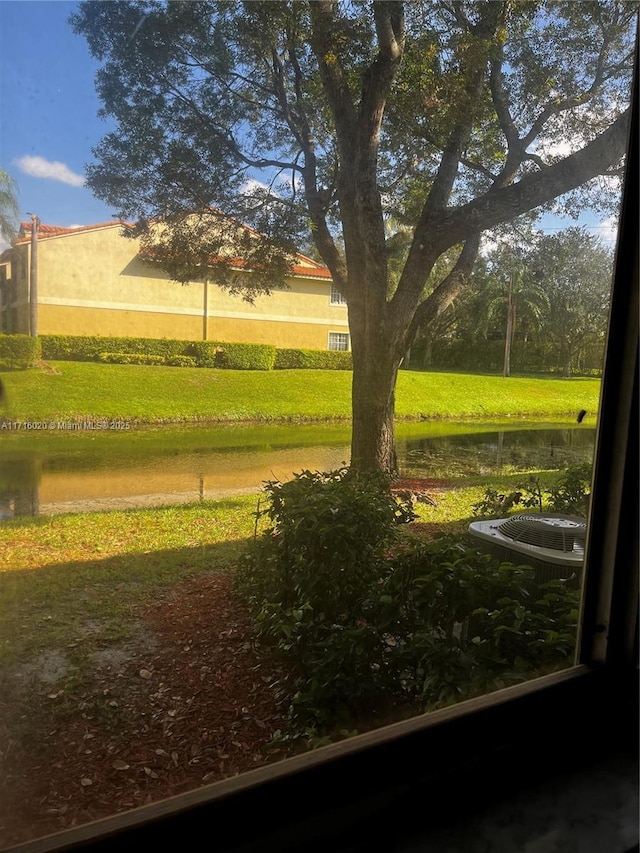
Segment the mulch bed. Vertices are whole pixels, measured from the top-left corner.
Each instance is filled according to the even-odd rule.
[[[409,491],[417,494],[425,493],[436,495],[445,491],[453,487],[454,483],[450,480],[429,478],[410,478],[404,477],[396,480],[392,483],[392,491],[396,492],[401,491]]]
[[[274,732],[283,726],[284,707],[279,703],[277,682],[286,683],[284,667],[256,643],[252,635],[248,613],[233,594],[230,574],[201,576],[187,581],[142,614],[143,636],[149,640],[129,654],[125,663],[99,667],[90,682],[71,688],[71,694],[60,695],[50,686],[32,682],[26,690],[3,690],[0,711],[0,759],[3,769],[0,785],[0,846],[4,847],[120,812],[253,769],[285,755],[266,747]],[[74,712],[47,717],[46,708],[64,699]],[[15,734],[24,728],[24,715],[28,720],[28,740]]]

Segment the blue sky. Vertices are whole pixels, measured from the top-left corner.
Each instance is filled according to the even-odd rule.
[[[0,54],[0,102],[2,106],[2,120],[0,124],[0,164],[16,181],[19,191],[20,219],[28,219],[27,212],[35,212],[44,223],[64,226],[92,224],[111,220],[115,212],[93,196],[83,184],[84,166],[92,160],[91,150],[111,127],[96,115],[101,105],[94,91],[94,78],[98,65],[90,56],[84,39],[73,33],[67,19],[78,4],[67,0],[0,0],[0,31],[2,35]],[[585,216],[581,219],[603,238],[611,235],[594,217]],[[542,226],[555,229],[576,223],[545,218]]]
[[[108,124],[96,116],[100,105],[94,90],[94,77],[97,65],[90,56],[85,41],[73,33],[68,23],[69,16],[78,4],[64,0],[0,0],[0,30],[2,37],[0,56],[0,102],[2,106],[2,121],[0,127],[0,166],[14,178],[18,186],[21,219],[28,219],[27,211],[36,213],[44,223],[59,225],[90,224],[111,220],[113,211],[95,197],[83,184],[84,166],[92,160],[91,150],[109,128]]]

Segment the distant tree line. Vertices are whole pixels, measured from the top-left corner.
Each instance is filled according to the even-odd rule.
[[[602,367],[607,324],[613,255],[613,251],[583,228],[573,227],[552,235],[532,235],[527,246],[499,245],[478,260],[469,286],[437,321],[437,335],[433,325],[428,336],[418,337],[408,360],[410,367],[445,369],[503,371],[505,364],[505,348],[509,337],[510,367],[517,372],[558,372],[567,377],[573,374],[599,372]]]

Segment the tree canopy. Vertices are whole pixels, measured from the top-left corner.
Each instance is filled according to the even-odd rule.
[[[557,235],[547,235],[540,238],[530,255],[527,272],[529,278],[540,283],[549,301],[549,307],[543,326],[544,333],[554,343],[565,377],[570,375],[576,357],[591,346],[604,343],[608,318],[613,264],[612,252],[581,228],[570,228]]]
[[[127,0],[83,3],[71,21],[102,65],[96,81],[104,112],[118,124],[95,149],[96,162],[88,166],[88,185],[125,218],[135,218],[148,236],[148,223],[161,218],[176,224],[153,249],[179,281],[193,277],[221,247],[205,224],[230,216],[257,229],[266,239],[245,241],[246,263],[264,274],[260,287],[285,275],[293,246],[308,232],[348,304],[354,366],[352,464],[357,468],[394,468],[393,425],[394,390],[398,367],[417,331],[437,319],[468,281],[483,232],[528,212],[557,207],[574,212],[584,203],[611,209],[627,141],[635,4],[611,2],[464,2],[460,0],[415,0],[411,2],[256,2]],[[196,212],[205,225],[187,240],[177,224]],[[440,257],[453,251],[453,261],[434,277]]]

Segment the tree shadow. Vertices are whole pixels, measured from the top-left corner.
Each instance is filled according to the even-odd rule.
[[[2,668],[11,667],[48,649],[61,647],[70,648],[70,656],[75,658],[86,644],[105,643],[123,640],[134,630],[139,613],[145,606],[171,594],[177,585],[198,575],[232,571],[249,540],[244,538],[199,546],[120,554],[104,558],[94,557],[30,569],[22,569],[5,572],[0,593],[0,608],[2,615],[0,634]]]

